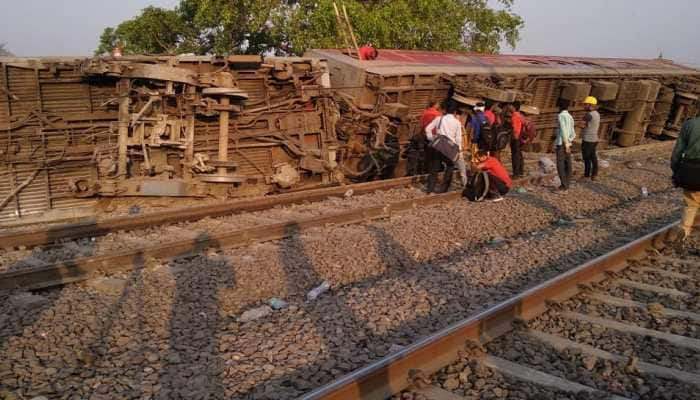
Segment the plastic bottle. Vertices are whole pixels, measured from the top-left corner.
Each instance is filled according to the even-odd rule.
[[[311,301],[315,300],[323,293],[330,289],[330,283],[326,281],[324,281],[321,285],[317,286],[307,293],[307,300]]]

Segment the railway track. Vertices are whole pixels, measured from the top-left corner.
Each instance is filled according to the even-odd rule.
[[[421,196],[367,207],[353,208],[349,210],[298,218],[237,229],[228,229],[220,231],[201,231],[180,240],[166,240],[160,243],[149,245],[138,244],[123,250],[113,251],[98,255],[69,257],[53,263],[44,263],[39,260],[30,261],[31,267],[14,268],[0,273],[0,291],[44,289],[82,281],[101,276],[131,271],[146,264],[151,260],[184,257],[206,252],[210,249],[237,248],[260,242],[284,239],[314,228],[347,225],[389,218],[395,214],[419,208],[452,202],[461,198],[460,190],[445,193]],[[363,190],[368,190],[388,187],[378,184],[382,181],[371,184],[363,184]],[[530,184],[543,177],[534,177],[515,181],[519,185]],[[407,185],[408,179],[389,181],[389,187],[400,184]],[[133,220],[133,224],[144,223]],[[161,218],[160,223],[167,223]],[[641,196],[630,200],[638,200]]]
[[[666,237],[676,224],[671,224],[524,292],[477,315],[457,323],[392,354],[377,362],[334,381],[303,396],[302,400],[335,399],[404,399],[459,400],[478,398],[593,398],[597,399],[660,398],[695,398],[700,389],[700,261],[700,254],[695,250],[679,252],[665,245]]]
[[[140,246],[128,250],[91,257],[82,257],[45,265],[39,267],[21,269],[0,273],[0,291],[5,291],[18,289],[31,290],[43,289],[86,280],[98,275],[107,275],[130,270],[142,265],[149,259],[160,259],[185,256],[203,252],[208,249],[233,248],[249,245],[253,243],[287,238],[313,228],[337,225],[346,225],[386,218],[403,211],[454,201],[462,198],[459,190],[445,193],[429,195],[375,206],[352,209],[347,211],[321,215],[211,234],[200,233],[194,238],[172,241],[150,246]],[[527,178],[519,181],[523,184],[532,180]],[[364,188],[373,187],[387,187],[378,185],[368,185]],[[410,180],[400,180],[404,186]],[[390,182],[391,188],[399,182]]]
[[[49,244],[59,240],[67,240],[97,237],[120,231],[172,224],[182,222],[190,222],[200,220],[208,217],[212,218],[247,212],[266,210],[275,207],[323,200],[335,196],[341,196],[350,190],[355,194],[365,194],[380,190],[387,190],[407,186],[421,181],[422,177],[415,176],[334,187],[282,194],[274,196],[240,200],[211,205],[189,207],[135,216],[123,216],[108,218],[101,220],[90,220],[73,223],[15,231],[0,234],[0,248],[8,248],[20,246],[25,246],[29,247]]]
[[[12,292],[0,306],[6,325],[0,326],[0,383],[16,393],[31,396],[68,391],[84,399],[93,393],[158,394],[162,398],[191,398],[210,394],[215,398],[293,398],[395,351],[395,346],[403,346],[567,269],[624,242],[634,232],[649,232],[676,217],[675,194],[669,191],[662,164],[658,173],[629,169],[622,179],[609,175],[596,184],[582,182],[573,188],[573,202],[561,203],[564,197],[551,192],[515,194],[500,204],[472,204],[460,201],[407,210],[384,220],[339,227],[343,222],[304,231],[291,224],[288,239],[238,248],[196,249],[196,254],[153,260],[138,255],[131,273],[118,273],[98,288],[102,280],[29,294]],[[291,307],[250,323],[237,320],[245,312],[274,297],[286,300]],[[330,209],[349,211],[354,207],[385,203],[352,198],[329,202],[345,206]],[[307,291],[326,279],[334,286],[316,301],[306,301]],[[437,248],[413,240],[426,235],[453,238]],[[90,272],[93,276],[126,267],[115,260]],[[390,196],[381,193],[373,200],[404,199],[416,190],[412,188]],[[503,226],[489,224],[474,230],[473,218],[500,219]],[[277,215],[328,217],[317,213],[290,213],[285,209],[263,213]],[[214,386],[200,386],[196,371],[204,371]],[[97,369],[96,376],[84,382],[83,372]],[[23,308],[28,301],[42,302],[31,310]],[[640,196],[641,185],[649,186],[649,196]],[[490,243],[497,234],[506,239],[500,244]],[[123,238],[134,234],[121,234],[104,239]],[[470,277],[464,284],[459,281],[463,274]],[[207,369],[210,364],[226,372]],[[305,205],[296,211],[316,209]],[[130,343],[140,343],[136,353]],[[555,242],[560,248],[546,251]]]
[[[398,188],[422,182],[423,176],[414,176],[333,187],[294,192],[271,196],[239,200],[216,204],[179,208],[158,212],[152,212],[139,215],[120,216],[101,219],[94,218],[65,224],[58,224],[18,230],[8,230],[0,235],[0,248],[9,248],[43,246],[62,241],[101,237],[113,233],[201,220],[205,218],[214,218],[270,209],[276,207],[324,200],[333,197],[342,196],[350,190],[355,196],[379,191]],[[629,148],[618,148],[601,151],[601,155],[612,157],[649,151],[653,152],[670,151],[669,143],[660,142]],[[529,180],[539,179],[534,177]],[[528,164],[534,164],[531,160]]]

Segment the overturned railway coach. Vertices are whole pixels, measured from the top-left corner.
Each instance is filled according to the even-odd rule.
[[[412,136],[419,133],[419,117],[429,100],[441,101],[450,97],[468,106],[480,101],[490,100],[497,103],[522,102],[538,128],[538,138],[525,150],[539,152],[551,152],[557,121],[558,99],[573,101],[572,113],[577,121],[581,121],[584,113],[582,101],[591,94],[599,100],[601,119],[601,148],[608,145],[631,146],[638,144],[646,137],[675,137],[684,121],[700,112],[700,71],[662,59],[653,60],[507,55],[484,55],[398,50],[380,50],[378,60],[361,61],[340,50],[311,50],[306,56],[327,60],[333,89],[365,111],[379,111],[391,119],[391,133],[397,136],[402,153]]]
[[[479,55],[414,51],[381,50],[378,60],[361,61],[339,50],[311,50],[303,59],[248,56],[135,56],[115,58],[0,58],[0,221],[19,220],[42,214],[59,217],[82,205],[90,206],[100,197],[148,196],[195,197],[230,197],[304,189],[322,185],[400,175],[406,170],[399,162],[412,135],[419,134],[419,116],[428,101],[452,97],[466,104],[488,99],[504,103],[519,100],[535,111],[540,134],[529,150],[549,152],[556,123],[556,101],[562,97],[576,102],[574,117],[581,117],[580,101],[590,93],[601,100],[602,141],[627,146],[639,143],[645,135],[674,136],[685,119],[698,113],[700,72],[665,60],[645,60]]]
[[[16,219],[55,210],[57,215],[76,206],[94,203],[94,198],[131,196],[216,197],[240,196],[344,181],[335,162],[337,146],[334,125],[337,113],[329,91],[329,77],[324,63],[318,60],[295,58],[263,58],[256,56],[205,57],[186,56],[169,57],[132,57],[79,59],[0,59],[0,200],[0,220]]]

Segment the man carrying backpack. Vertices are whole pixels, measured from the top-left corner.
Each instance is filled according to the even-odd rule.
[[[671,159],[671,168],[673,171],[673,185],[684,189],[684,208],[681,226],[681,240],[685,240],[690,234],[692,230],[697,212],[700,207],[700,116],[685,122],[681,130],[673,151]]]
[[[435,118],[425,129],[426,136],[428,141],[432,147],[432,157],[427,185],[427,193],[435,192],[435,186],[437,182],[437,174],[442,164],[445,164],[445,169],[442,186],[439,193],[445,192],[449,189],[454,172],[455,164],[459,158],[462,148],[462,124],[458,116],[458,106],[456,102],[452,101],[448,101],[445,108],[446,114],[443,116]]]
[[[555,143],[556,149],[557,169],[561,182],[560,190],[565,191],[569,189],[572,172],[571,147],[576,136],[574,125],[574,119],[568,111],[571,102],[562,99],[559,104],[560,112],[558,115],[558,126]]]
[[[588,96],[584,101],[584,105],[587,112],[584,118],[585,125],[581,133],[582,137],[582,144],[581,148],[583,161],[585,166],[585,171],[584,175],[587,179],[589,177],[594,181],[598,173],[598,161],[596,151],[598,140],[598,133],[600,122],[600,114],[596,111],[597,101],[596,97]]]

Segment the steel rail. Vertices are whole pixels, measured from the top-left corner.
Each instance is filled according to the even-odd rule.
[[[579,293],[579,285],[599,281],[605,278],[605,272],[622,270],[626,265],[628,260],[642,256],[649,247],[662,245],[668,234],[679,222],[675,222],[594,259],[469,318],[452,325],[376,362],[340,378],[301,397],[300,400],[384,400],[409,387],[411,374],[415,371],[421,371],[425,377],[456,361],[467,342],[484,344],[512,330],[513,324],[516,320],[531,319],[545,311],[547,301],[563,301]]]
[[[131,269],[143,264],[148,258],[170,258],[195,254],[210,248],[232,248],[245,246],[257,241],[265,241],[282,239],[312,228],[333,225],[344,225],[390,217],[393,213],[456,200],[461,197],[461,192],[448,192],[376,206],[319,216],[281,222],[210,235],[203,234],[195,238],[148,246],[106,255],[80,258],[49,265],[0,273],[0,291],[19,289],[32,290],[57,286],[87,279],[103,272],[112,273]]]
[[[265,210],[276,206],[296,204],[308,201],[318,201],[335,196],[341,196],[349,190],[356,194],[364,194],[380,190],[386,190],[401,187],[420,182],[423,176],[414,176],[341,186],[288,193],[272,196],[241,200],[211,205],[197,206],[159,212],[149,213],[143,215],[115,217],[98,221],[88,221],[23,231],[11,232],[0,234],[0,248],[9,248],[23,246],[27,247],[50,244],[59,239],[76,239],[102,236],[119,231],[139,229],[150,227],[189,221],[194,221],[209,217],[219,217],[239,213]]]
[[[291,192],[272,196],[252,198],[211,205],[197,206],[133,216],[114,217],[98,221],[94,220],[13,232],[0,233],[0,248],[9,248],[21,246],[31,247],[50,244],[58,240],[70,240],[102,236],[119,231],[139,229],[182,222],[195,221],[208,217],[218,217],[246,212],[259,211],[282,205],[287,205],[324,200],[330,197],[342,195],[350,189],[356,194],[365,194],[380,190],[387,190],[421,182],[426,176],[414,176],[348,185]],[[600,153],[610,155],[646,150],[665,146],[662,142],[628,148],[603,149]]]

